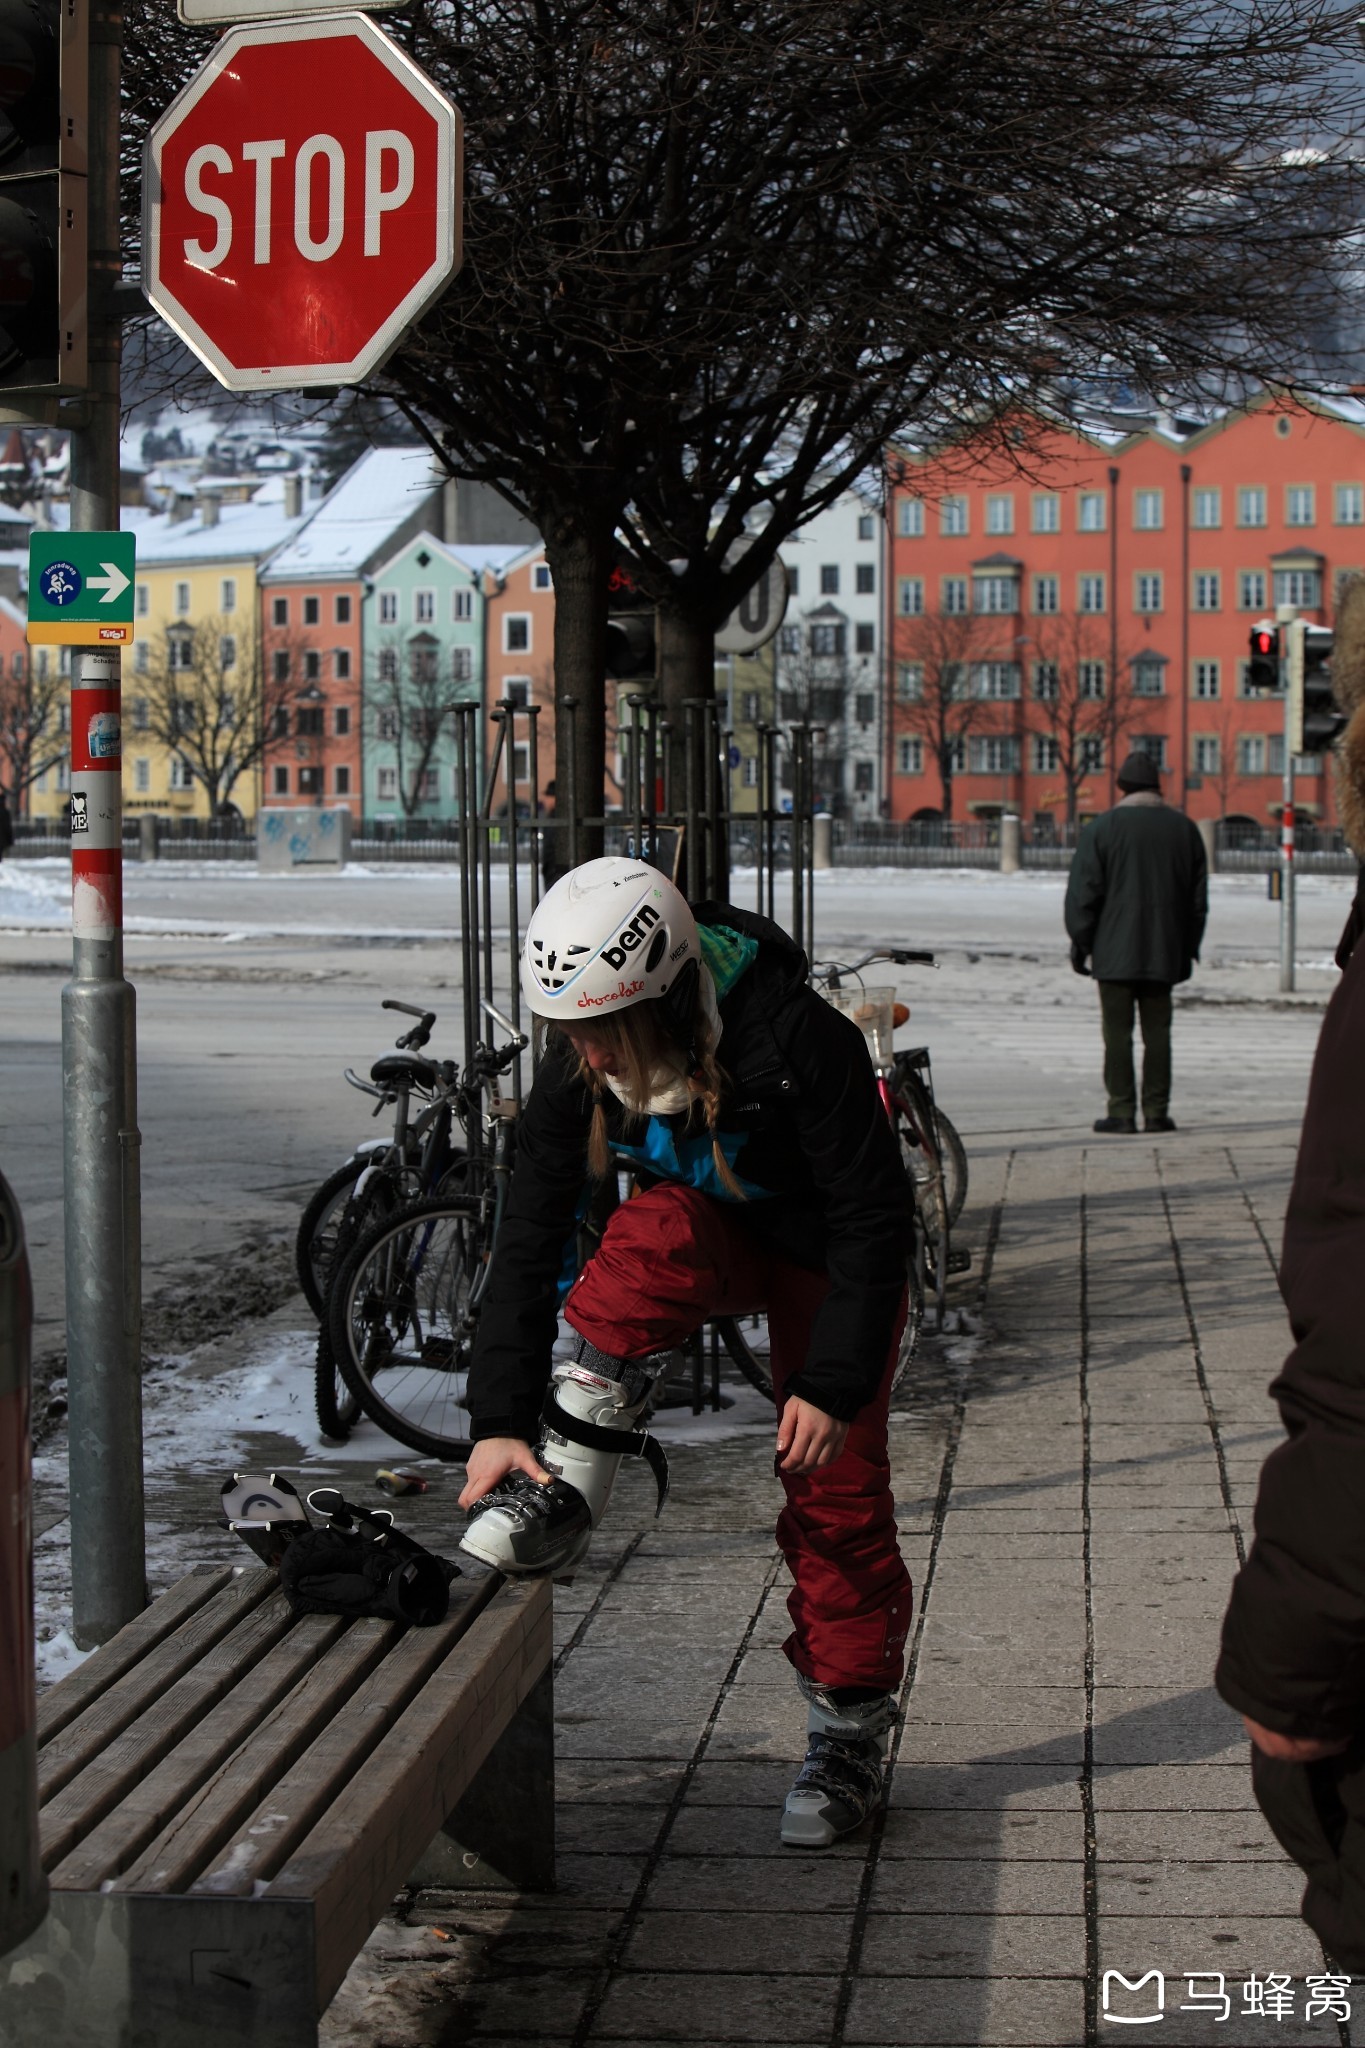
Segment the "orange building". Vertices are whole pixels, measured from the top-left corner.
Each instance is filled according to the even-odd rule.
[[[1365,405],[1348,398],[1334,405],[1265,398],[1202,427],[1172,421],[1138,434],[1081,432],[1032,420],[1011,434],[948,450],[893,455],[889,500],[887,807],[891,817],[992,817],[1016,809],[1039,833],[1112,804],[1116,766],[1133,747],[1152,753],[1163,769],[1163,791],[1194,816],[1272,822],[1282,802],[1284,700],[1246,693],[1249,628],[1287,604],[1311,622],[1329,623],[1340,579],[1365,572]],[[1330,777],[1312,757],[1298,762],[1295,801],[1308,820],[1334,822]]]
[[[536,543],[497,573],[486,573],[485,709],[490,715],[502,700],[541,707],[536,726],[538,800],[545,800],[547,784],[555,778],[553,661],[555,608],[552,578],[542,545]],[[519,804],[528,804],[527,719],[515,719],[517,755],[512,766]],[[504,757],[493,808],[506,801],[508,763]],[[486,738],[488,762],[493,760],[497,729],[490,716]]]

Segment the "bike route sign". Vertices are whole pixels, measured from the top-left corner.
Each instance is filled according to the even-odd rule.
[[[27,641],[32,644],[98,646],[119,646],[134,640],[135,539],[132,533],[111,531],[71,533],[41,532],[30,537]]]

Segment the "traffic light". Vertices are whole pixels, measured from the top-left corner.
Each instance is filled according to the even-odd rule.
[[[1334,637],[1333,628],[1296,620],[1290,625],[1288,655],[1289,681],[1288,742],[1291,755],[1318,754],[1329,751],[1349,720],[1336,707],[1331,678],[1331,666]]]
[[[608,612],[606,666],[608,676],[618,681],[654,679],[657,665],[655,604],[638,587],[623,564],[617,563],[608,580]]]
[[[86,210],[87,132],[87,0],[0,0],[0,393],[82,388],[85,382],[87,261]]]
[[[1250,628],[1250,657],[1246,682],[1248,692],[1277,691],[1280,687],[1280,653],[1278,628],[1263,622]]]

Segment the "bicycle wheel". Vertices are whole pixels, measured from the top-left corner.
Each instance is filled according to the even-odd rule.
[[[315,1366],[315,1405],[320,1431],[325,1438],[337,1442],[345,1442],[362,1412],[360,1403],[341,1376],[332,1344],[328,1319],[324,1317],[319,1326]]]
[[[918,1076],[910,1069],[901,1067],[896,1070],[894,1122],[903,1164],[914,1191],[917,1229],[926,1291],[934,1292],[937,1327],[942,1328],[945,1313],[951,1218],[942,1158],[936,1142],[937,1124],[933,1103]]]
[[[365,1411],[388,1433],[415,1450],[445,1459],[465,1459],[470,1449],[466,1381],[476,1315],[470,1300],[473,1284],[484,1268],[484,1212],[478,1202],[451,1197],[410,1205],[369,1231],[337,1270],[328,1305],[331,1342],[341,1374]]]
[[[965,1148],[959,1134],[945,1113],[934,1104],[934,1126],[939,1148],[947,1200],[948,1220],[951,1227],[959,1220],[966,1198],[968,1183],[968,1166]]]
[[[774,1399],[767,1316],[761,1313],[752,1316],[715,1318],[715,1327],[727,1354],[747,1381],[770,1400]],[[917,1352],[924,1319],[925,1293],[918,1260],[912,1256],[907,1262],[907,1313],[891,1384],[892,1392],[898,1388]]]
[[[353,1158],[329,1175],[313,1194],[303,1212],[296,1235],[295,1264],[300,1286],[315,1316],[323,1317],[327,1278],[335,1252],[337,1231],[348,1199],[365,1162]]]

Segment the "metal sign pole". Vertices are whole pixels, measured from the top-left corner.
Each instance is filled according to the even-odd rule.
[[[1293,726],[1294,720],[1293,694],[1289,686],[1288,660],[1282,655],[1280,678],[1285,710],[1281,852],[1280,966],[1279,985],[1281,992],[1293,992],[1295,988],[1295,952],[1296,940],[1294,855],[1295,841]],[[1287,641],[1289,632],[1282,632],[1282,642]]]

